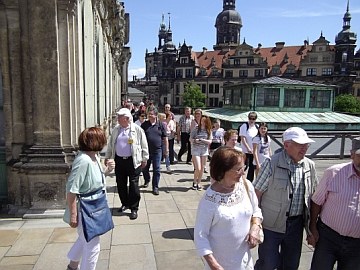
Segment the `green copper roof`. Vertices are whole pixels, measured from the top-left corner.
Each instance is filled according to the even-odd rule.
[[[285,124],[294,125],[298,124],[300,126],[307,124],[311,124],[315,126],[319,126],[327,124],[330,125],[335,125],[340,124],[354,127],[360,131],[360,117],[353,116],[334,112],[314,113],[316,112],[265,112],[257,111],[258,119],[257,117],[257,122],[263,122],[275,124]],[[217,118],[221,120],[231,122],[232,124],[244,122],[248,121],[248,115],[249,111],[246,112],[233,109],[221,108],[213,109],[205,110],[203,114],[213,118]]]

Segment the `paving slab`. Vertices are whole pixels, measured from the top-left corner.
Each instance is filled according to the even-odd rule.
[[[66,269],[68,263],[68,261],[63,259],[66,258],[67,254],[70,249],[72,245],[72,243],[54,243],[50,244],[47,244],[38,260],[37,261],[34,267],[34,270],[42,270],[46,269],[57,270],[62,270]]]
[[[155,260],[154,252],[152,244],[140,244],[138,245],[123,245],[113,246],[110,253],[110,260],[109,269],[112,270],[126,269],[127,270],[156,270],[157,268]]]
[[[10,249],[6,255],[7,256],[26,256],[37,255],[41,254],[47,243],[54,229],[49,228],[45,229],[43,228],[41,229],[32,229],[24,230],[14,245]]]
[[[155,254],[156,258],[157,266],[157,270],[181,270],[185,269],[198,270],[204,270],[204,265],[201,259],[197,255],[195,250],[187,250],[185,251],[176,251],[160,252]]]
[[[12,246],[16,241],[21,233],[20,231],[16,230],[0,230],[0,237],[1,241],[0,242],[0,247],[5,247]]]
[[[113,229],[111,246],[121,245],[125,245],[144,244],[151,244],[152,242],[149,225],[147,224],[133,224],[131,225],[127,225],[117,226]]]
[[[162,231],[172,230],[177,229],[183,229],[187,228],[182,217],[180,213],[167,213],[163,214],[149,214],[149,219],[151,232]]]
[[[153,241],[154,249],[156,253],[159,252],[178,250],[195,250],[195,246],[192,238],[190,233],[188,229],[174,229],[176,230],[171,230],[160,232],[153,232],[151,233]]]

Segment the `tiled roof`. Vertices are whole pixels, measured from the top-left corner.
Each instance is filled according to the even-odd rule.
[[[313,46],[309,45],[307,46],[285,46],[281,48],[272,47],[266,48],[255,48],[255,52],[261,55],[264,60],[266,60],[271,71],[272,66],[279,65],[281,73],[282,74],[285,72],[288,65],[291,64],[295,65],[295,70],[298,70],[300,63],[302,59]]]
[[[267,61],[270,73],[273,66],[278,65],[280,69],[280,74],[284,73],[289,65],[295,65],[295,70],[296,72],[299,68],[301,60],[307,55],[308,51],[311,51],[313,46],[311,45],[303,45],[301,46],[284,46],[281,48],[272,47],[264,48],[254,48],[254,53],[261,55],[262,58]],[[196,63],[199,68],[203,67],[207,69],[207,74],[210,75],[211,71],[211,59],[215,59],[215,66],[220,69],[222,65],[224,59],[234,54],[236,50],[213,50],[215,51],[197,52],[192,52],[192,56]],[[331,45],[331,49],[334,47]]]
[[[219,50],[214,50],[216,51],[195,52],[196,59],[195,60],[199,68],[200,68],[204,67],[207,71],[207,75],[211,75],[212,59],[214,59],[215,63],[214,61],[215,67],[217,67],[221,71],[222,67],[223,60],[234,53],[234,50],[227,51]]]

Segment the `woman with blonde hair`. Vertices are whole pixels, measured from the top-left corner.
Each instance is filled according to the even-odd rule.
[[[202,190],[201,182],[207,158],[209,154],[209,146],[212,141],[212,136],[211,129],[212,127],[210,119],[206,116],[202,116],[199,125],[193,129],[190,135],[191,149],[192,153],[192,160],[195,168],[194,175],[194,179],[192,189],[196,190]]]

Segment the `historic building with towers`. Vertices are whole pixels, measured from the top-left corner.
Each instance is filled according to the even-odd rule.
[[[55,1],[41,0],[28,0],[16,1],[0,0],[0,170],[0,206],[6,204],[35,209],[63,208],[65,204],[65,186],[68,174],[77,146],[78,136],[84,128],[97,125],[102,126],[108,131],[112,116],[127,94],[128,63],[131,57],[130,48],[125,46],[129,40],[129,14],[125,12],[124,3],[116,0],[59,0]]]
[[[359,78],[360,68],[360,50],[355,52],[357,37],[356,33],[351,30],[351,18],[349,0],[347,2],[346,10],[343,19],[343,28],[337,35],[334,44],[327,40],[319,28],[319,38],[311,43],[307,39],[297,46],[286,46],[285,42],[279,41],[272,47],[264,47],[260,44],[253,46],[246,43],[245,39],[241,39],[241,30],[243,23],[240,15],[236,8],[236,0],[223,0],[223,9],[217,16],[215,20],[216,36],[216,43],[211,51],[204,47],[201,51],[194,51],[191,45],[184,43],[175,48],[172,39],[172,31],[170,27],[170,16],[168,27],[164,22],[164,15],[159,30],[159,43],[153,52],[146,51],[145,56],[146,74],[144,79],[132,83],[145,92],[149,98],[160,104],[170,103],[177,107],[182,107],[182,93],[187,82],[192,80],[199,85],[202,91],[206,96],[205,104],[209,107],[221,106],[224,102],[224,95],[223,90],[224,86],[244,82],[249,82],[269,77],[276,76],[311,82],[337,85],[336,94],[349,93],[360,96]]]

